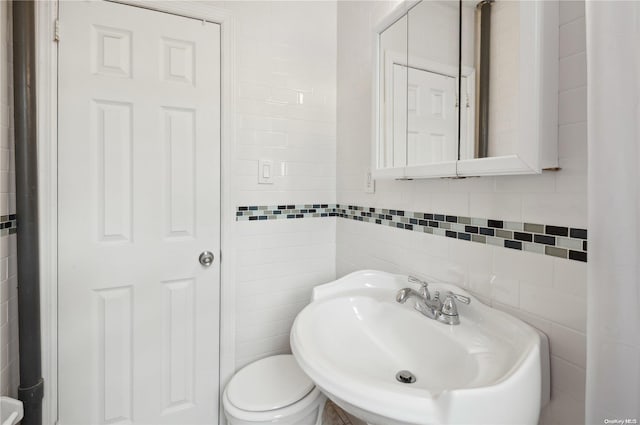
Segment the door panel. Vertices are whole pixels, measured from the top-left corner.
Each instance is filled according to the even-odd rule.
[[[214,24],[114,3],[96,2],[60,2],[59,91],[59,289],[59,423],[63,425],[114,424],[217,424],[218,415],[219,297],[220,269],[218,257],[208,269],[197,261],[201,251],[220,252],[220,27]]]

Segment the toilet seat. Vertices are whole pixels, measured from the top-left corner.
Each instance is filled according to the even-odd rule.
[[[314,389],[314,384],[299,367],[292,355],[277,355],[260,360],[245,367],[235,374],[227,386],[227,395],[232,404],[240,409],[255,412],[270,411],[288,406],[301,400]]]
[[[304,416],[306,410],[318,402],[318,399],[324,399],[323,394],[315,387],[310,393],[298,402],[283,408],[270,411],[251,411],[240,409],[233,404],[229,399],[226,390],[223,395],[223,404],[226,414],[233,416],[235,418],[252,423],[269,423],[277,419],[284,418],[294,418],[297,416]]]
[[[298,417],[302,418],[324,401],[324,397],[309,378],[302,371],[292,355],[277,355],[260,360],[245,367],[234,375],[225,389],[223,395],[223,404],[226,414],[246,423],[269,423],[281,418],[293,420]]]

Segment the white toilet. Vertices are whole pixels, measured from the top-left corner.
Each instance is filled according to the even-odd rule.
[[[237,372],[230,380],[223,393],[223,408],[229,425],[253,425],[270,424],[293,425],[320,425],[326,397],[321,393],[299,367],[296,361],[292,355],[278,355],[256,361]]]

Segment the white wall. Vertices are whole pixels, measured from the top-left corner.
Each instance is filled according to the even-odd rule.
[[[532,176],[484,177],[460,180],[376,181],[376,194],[365,194],[363,188],[365,171],[370,167],[371,125],[372,27],[399,2],[345,2],[338,3],[337,203],[418,211],[586,228],[586,78],[584,2],[563,1],[560,10],[560,41],[559,146],[561,171]],[[541,423],[583,423],[584,413],[586,294],[586,265],[582,263],[424,234],[350,220],[337,219],[337,271],[338,277],[357,269],[371,268],[404,273],[416,273],[461,284],[495,307],[505,310],[543,330],[550,337],[552,356],[552,402],[542,415]]]
[[[238,98],[236,150],[234,168],[236,205],[227,207],[257,205],[300,204],[335,203],[335,188],[336,6],[335,2],[224,2],[222,6],[234,12],[237,26],[236,39]],[[236,366],[240,367],[256,359],[275,353],[289,352],[289,330],[297,312],[308,303],[312,286],[335,279],[335,218],[306,218],[263,222],[238,221],[234,230],[236,237]],[[276,172],[273,185],[258,185],[257,180],[258,161],[262,158],[273,160]]]
[[[16,245],[16,234],[9,235],[8,229],[2,229],[0,233],[0,395],[17,396],[18,376],[17,286]],[[15,213],[14,154],[13,127],[12,50],[11,45],[12,36],[11,13],[11,2],[2,1],[0,5],[0,216],[4,217]]]

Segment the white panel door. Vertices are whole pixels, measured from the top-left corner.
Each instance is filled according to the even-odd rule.
[[[218,419],[219,351],[220,145],[220,25],[103,1],[79,2],[64,1],[60,3],[59,88],[59,289],[59,358],[59,425],[121,424],[215,424]],[[210,250],[216,257],[210,268],[199,264],[199,254]]]
[[[457,160],[458,150],[457,136],[458,132],[458,120],[456,102],[457,82],[456,78],[424,70],[411,67],[408,73],[409,81],[407,87],[407,125],[408,129],[407,142],[407,151],[408,165],[420,165]]]

